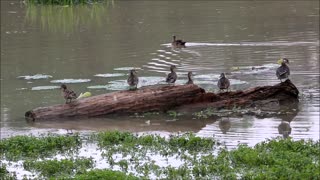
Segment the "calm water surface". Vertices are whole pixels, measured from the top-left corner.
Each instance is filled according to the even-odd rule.
[[[279,136],[278,127],[282,120],[291,121],[292,132],[290,136],[296,139],[308,138],[319,139],[319,12],[319,1],[264,1],[260,2],[240,1],[203,1],[199,2],[183,1],[110,1],[102,5],[94,5],[71,7],[27,6],[17,1],[1,1],[1,138],[19,134],[49,132],[66,133],[65,129],[69,128],[84,132],[91,131],[116,129],[137,132],[147,132],[163,134],[192,131],[201,136],[217,137],[231,147],[240,142],[252,145],[265,139]],[[78,93],[88,91],[95,95],[125,89],[128,70],[133,67],[137,68],[140,78],[140,86],[155,84],[164,79],[171,64],[177,65],[179,78],[177,84],[185,83],[187,71],[194,71],[196,84],[210,91],[217,91],[216,83],[221,72],[229,72],[233,90],[265,85],[273,85],[279,82],[275,76],[275,70],[278,66],[276,61],[281,57],[290,58],[291,79],[300,91],[300,102],[295,113],[284,117],[260,118],[245,116],[240,118],[230,117],[228,127],[225,131],[221,125],[221,120],[213,119],[199,120],[191,118],[178,118],[174,122],[172,117],[161,115],[151,119],[135,117],[113,117],[61,122],[38,122],[30,124],[25,121],[24,114],[27,110],[42,106],[64,103],[58,88],[61,83],[65,83]],[[187,42],[187,48],[178,50],[169,47],[173,33]],[[251,70],[251,67],[267,67],[261,70]]]

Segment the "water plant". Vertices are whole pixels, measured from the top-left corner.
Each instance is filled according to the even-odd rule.
[[[96,169],[84,173],[75,175],[74,179],[81,180],[94,180],[98,179],[111,180],[137,180],[142,179],[130,174],[128,174],[128,175],[122,172],[118,171],[114,171],[106,169],[100,170],[101,169]]]
[[[27,158],[38,158],[47,157],[59,153],[71,153],[77,150],[81,146],[81,141],[79,136],[80,135],[76,134],[72,136],[67,136],[49,135],[44,137],[26,136],[16,136],[6,139],[2,139],[0,142],[0,154],[1,158],[5,157],[6,159],[11,160],[19,160]]]
[[[199,137],[192,133],[179,134],[171,135],[165,138],[158,135],[148,134],[139,135],[128,132],[112,131],[107,132],[101,132],[92,134],[89,138],[91,143],[97,143],[102,155],[111,169],[105,170],[100,170],[94,169],[94,163],[91,158],[80,158],[76,156],[70,159],[59,160],[55,159],[51,160],[41,160],[28,159],[23,161],[23,165],[24,169],[41,175],[35,178],[52,179],[148,179],[156,177],[156,179],[320,179],[320,141],[304,140],[295,141],[290,138],[286,139],[279,138],[269,139],[260,143],[253,147],[241,144],[235,149],[229,150],[224,147],[215,139]],[[6,167],[1,166],[0,171],[2,177],[13,176],[6,171]],[[173,162],[175,158],[180,165],[178,166]],[[51,153],[47,153],[48,157],[50,158]],[[111,171],[115,169],[122,171]]]
[[[85,173],[88,168],[92,168],[93,166],[93,161],[92,159],[84,158],[80,158],[76,159],[68,159],[56,160],[58,159],[48,160],[38,161],[28,160],[24,161],[23,166],[25,170],[39,172],[41,177],[44,178],[68,177],[72,176],[76,174],[81,174]]]
[[[6,168],[6,165],[1,163],[0,166],[0,179],[7,180],[13,180],[17,179],[16,174],[9,173]]]
[[[106,4],[95,3],[90,5],[81,5],[69,7],[63,6],[59,6],[45,5],[39,6],[32,4],[28,4],[26,10],[25,20],[27,24],[31,24],[38,25],[40,24],[41,29],[45,31],[56,33],[67,33],[69,34],[79,30],[78,26],[84,26],[96,28],[101,27],[103,23],[109,20],[107,15],[109,7],[112,7],[112,5]]]
[[[25,0],[25,3],[29,4],[33,4],[50,5],[68,5],[85,4],[89,4],[103,2],[108,0]]]

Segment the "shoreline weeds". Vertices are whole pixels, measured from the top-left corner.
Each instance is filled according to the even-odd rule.
[[[0,144],[1,166],[1,178],[23,179],[50,178],[66,179],[70,178],[81,179],[92,176],[98,178],[109,177],[126,177],[130,179],[160,179],[175,179],[179,178],[186,179],[208,178],[229,179],[234,179],[295,178],[320,179],[319,162],[320,152],[319,147],[320,141],[283,139],[279,138],[268,139],[252,147],[241,144],[232,150],[228,150],[216,139],[199,137],[192,133],[187,133],[165,137],[150,134],[138,135],[133,133],[117,131],[107,131],[105,132],[93,133],[81,136],[77,133],[65,136],[48,134],[37,137],[33,136],[16,136],[1,140]]]

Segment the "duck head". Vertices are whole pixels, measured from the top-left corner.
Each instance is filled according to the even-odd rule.
[[[221,73],[220,76],[220,78],[225,78],[225,74],[223,73]]]
[[[64,84],[63,83],[60,87],[61,90],[66,90],[67,88],[68,87]]]
[[[176,66],[175,65],[171,65],[170,68],[171,71],[173,72],[176,68]]]
[[[175,35],[171,36],[173,37],[173,41],[177,40],[176,39],[176,36]]]
[[[130,70],[130,74],[132,75],[136,75],[137,73],[135,69],[131,69],[133,70]]]
[[[189,72],[188,73],[188,78],[191,79],[192,75],[193,75],[191,71]]]
[[[289,64],[289,60],[286,58],[281,59],[283,60],[283,63],[288,64]]]

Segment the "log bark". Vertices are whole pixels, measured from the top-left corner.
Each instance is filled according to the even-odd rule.
[[[69,104],[63,104],[37,108],[26,112],[25,115],[26,119],[34,121],[43,120],[80,117],[94,117],[112,114],[126,114],[156,111],[166,111],[178,107],[186,107],[194,109],[207,107],[222,108],[228,108],[236,106],[243,107],[253,106],[269,104],[265,102],[275,102],[280,103],[291,101],[297,101],[299,92],[297,88],[292,84],[290,80],[289,80],[273,86],[256,87],[245,91],[225,92],[216,94],[211,92],[206,93],[205,90],[195,85],[161,85],[144,87],[134,91],[121,91],[104,94],[76,100]]]

